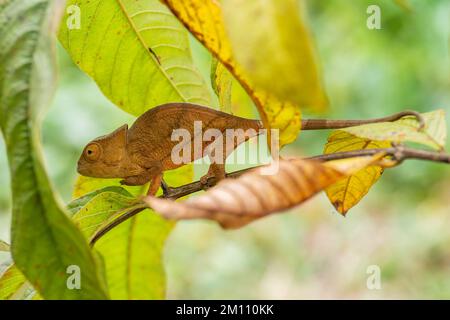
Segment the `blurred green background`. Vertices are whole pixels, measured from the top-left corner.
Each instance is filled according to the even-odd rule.
[[[213,223],[198,221],[179,222],[167,244],[165,256],[167,266],[169,298],[259,299],[358,298],[450,298],[450,166],[409,160],[398,168],[387,171],[365,199],[344,218],[337,213],[323,194],[289,212],[267,218],[236,231],[223,231]],[[409,1],[412,11],[405,10],[391,1],[339,0],[311,1],[307,2],[309,20],[319,53],[325,83],[331,104],[329,113],[321,115],[305,114],[305,117],[350,118],[360,119],[384,116],[407,109],[426,111],[442,108],[450,113],[450,66],[449,62],[450,0]],[[76,162],[86,141],[111,131],[125,122],[131,123],[133,118],[114,106],[104,98],[93,82],[74,66],[63,50],[59,48],[60,64],[60,81],[56,96],[43,125],[43,137],[47,167],[55,187],[64,201],[70,200],[71,190],[76,177]],[[0,239],[9,240],[10,202],[9,177],[4,143],[0,140]],[[303,132],[295,143],[284,150],[284,154],[312,155],[321,153],[328,132]],[[368,30],[366,26],[368,4],[379,4],[382,16],[382,30]],[[205,79],[209,79],[210,55],[193,39],[193,52]],[[381,267],[381,290],[369,290],[366,285],[367,269],[371,264]]]

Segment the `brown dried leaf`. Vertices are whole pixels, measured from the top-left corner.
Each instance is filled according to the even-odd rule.
[[[335,182],[366,167],[375,163],[381,156],[363,157],[333,161],[325,163],[297,158],[278,162],[279,168],[275,174],[267,175],[273,169],[276,164],[255,169],[248,172],[236,179],[223,179],[219,184],[202,195],[183,202],[176,202],[154,197],[147,197],[143,200],[157,212],[168,219],[195,219],[199,218],[215,220],[224,228],[238,228],[264,216],[291,208],[302,203]]]

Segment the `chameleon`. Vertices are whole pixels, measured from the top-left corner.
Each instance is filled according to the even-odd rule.
[[[219,180],[226,178],[225,165],[225,160],[232,151],[241,143],[261,133],[263,126],[261,121],[243,118],[202,106],[188,103],[168,103],[151,109],[139,116],[130,128],[125,124],[111,133],[97,138],[89,142],[84,149],[79,159],[77,169],[78,173],[84,176],[99,178],[121,178],[121,184],[132,186],[143,185],[151,182],[147,194],[154,195],[161,185],[163,190],[168,188],[163,179],[163,175],[165,171],[174,169],[205,156],[212,158],[212,149],[203,153],[193,149],[195,145],[194,140],[199,133],[195,128],[194,121],[201,121],[201,134],[209,129],[218,129],[224,142],[231,129],[235,129],[234,136],[241,128],[245,133],[244,137],[233,137],[233,143],[227,145],[221,155],[222,161],[212,161],[207,173],[200,180],[204,185],[211,176]],[[178,129],[183,129],[189,133],[190,139],[187,146],[191,151],[188,159],[182,163],[175,163],[171,158],[172,150],[180,142],[172,138],[173,131]],[[205,141],[201,139],[201,150],[208,150],[208,146],[215,140]]]

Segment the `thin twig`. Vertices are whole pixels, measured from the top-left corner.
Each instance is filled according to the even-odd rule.
[[[309,130],[332,129],[339,129],[361,125],[366,124],[385,122],[390,122],[395,121],[407,116],[412,116],[416,118],[419,123],[419,129],[423,129],[425,126],[425,122],[421,114],[415,111],[410,110],[406,110],[386,117],[364,120],[339,120],[317,119],[306,119],[302,120],[302,130]]]
[[[450,155],[445,153],[421,150],[414,149],[405,147],[401,145],[397,145],[389,148],[365,149],[345,152],[341,152],[330,154],[326,154],[305,158],[303,158],[309,160],[328,161],[365,156],[371,156],[380,153],[384,153],[392,157],[395,162],[400,163],[408,159],[416,159],[450,164]],[[177,187],[167,189],[165,194],[159,197],[174,200],[201,191],[216,185],[217,181],[214,177],[210,177],[207,181],[206,186],[199,181],[197,181]],[[118,225],[144,210],[146,208],[138,208],[125,213],[100,230],[92,237],[90,243],[92,247],[97,240]],[[236,178],[248,171],[258,167],[249,168],[229,173],[225,176],[228,178]]]

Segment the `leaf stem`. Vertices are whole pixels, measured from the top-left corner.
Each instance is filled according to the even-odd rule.
[[[407,116],[414,116],[419,123],[419,128],[423,129],[425,125],[425,122],[421,114],[415,111],[410,110],[406,110],[386,117],[364,120],[339,120],[317,119],[306,119],[302,120],[302,130],[310,130],[333,129],[340,129],[355,126],[366,124],[385,122],[390,122],[395,121]]]

